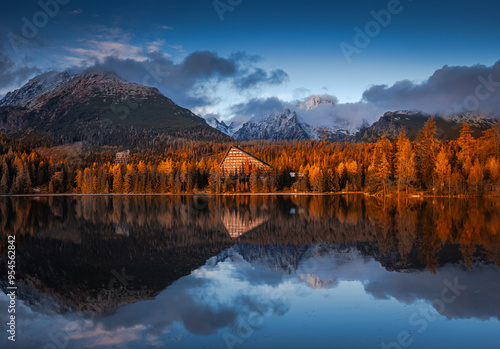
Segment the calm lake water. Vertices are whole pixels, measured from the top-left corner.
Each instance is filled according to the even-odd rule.
[[[380,200],[359,195],[327,195],[291,196],[166,196],[0,198],[1,259],[0,282],[0,348],[7,348],[305,348],[500,348],[500,201],[485,199],[432,199]],[[7,340],[7,235],[16,235],[17,276],[16,343]]]

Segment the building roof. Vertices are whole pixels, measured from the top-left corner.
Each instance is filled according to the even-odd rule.
[[[262,160],[245,151],[239,147],[234,145],[231,145],[231,146],[226,153],[220,164],[220,168],[224,162],[232,149],[234,148],[248,156],[254,159],[259,162],[268,167],[272,167],[271,166]]]

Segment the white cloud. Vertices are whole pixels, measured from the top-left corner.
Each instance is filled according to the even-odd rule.
[[[80,60],[80,63],[88,61],[96,60],[102,63],[106,57],[113,57],[124,60],[125,59],[131,59],[140,62],[147,60],[144,50],[140,47],[126,43],[113,41],[103,41],[91,40],[86,42],[86,48],[78,47],[79,48],[67,47],[65,49],[78,56],[76,57],[68,57],[70,61],[77,62]]]
[[[162,47],[167,43],[164,40],[160,39],[159,39],[147,43],[147,48],[148,52],[160,52]]]

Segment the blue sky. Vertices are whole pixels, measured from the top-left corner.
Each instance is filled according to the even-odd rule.
[[[356,1],[270,1],[252,0],[116,1],[50,0],[38,2],[32,0],[15,3],[1,2],[0,7],[0,95],[20,86],[37,74],[48,70],[81,69],[94,66],[113,71],[127,80],[154,85],[176,102],[200,114],[212,114],[227,119],[235,116],[235,105],[275,98],[286,104],[313,94],[327,94],[335,96],[344,113],[349,114],[349,105],[367,101],[363,94],[373,86],[388,85],[383,100],[387,101],[397,81],[409,80],[417,89],[425,86],[429,78],[445,66],[462,68],[457,74],[479,65],[482,69],[473,71],[471,80],[463,79],[462,93],[457,92],[440,99],[447,106],[442,108],[421,106],[427,112],[443,112],[455,102],[460,104],[475,89],[480,74],[494,74],[493,82],[500,67],[496,63],[500,58],[500,23],[498,19],[500,4],[493,1],[432,1],[426,0]],[[366,113],[376,113],[388,108],[406,108],[405,104],[368,100],[372,107]],[[26,37],[26,21],[37,24],[33,37]],[[372,30],[361,45],[356,45],[356,27],[365,35]],[[357,51],[346,57],[342,50],[342,44]],[[248,111],[246,115],[240,107],[241,118],[248,117],[265,110]],[[201,52],[207,54],[195,56],[188,67],[185,63],[192,55]],[[374,13],[386,22],[377,24]],[[46,3],[49,10],[43,10],[39,3]],[[484,109],[494,110],[490,102]],[[50,12],[45,17],[40,11]]]

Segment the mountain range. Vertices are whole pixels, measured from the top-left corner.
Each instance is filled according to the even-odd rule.
[[[348,141],[353,135],[347,130],[317,126],[312,126],[304,122],[297,114],[297,112],[293,112],[289,109],[284,110],[271,113],[269,116],[262,120],[251,120],[243,124],[242,127],[233,133],[232,137],[240,141],[245,141],[258,139],[265,140],[319,140],[326,139],[334,141]]]
[[[0,130],[15,138],[33,142],[43,142],[52,145],[72,143],[82,141],[95,145],[151,146],[175,137],[195,139],[228,141],[232,138],[238,141],[261,140],[325,140],[347,142],[375,142],[383,136],[393,140],[403,129],[410,139],[414,139],[418,131],[431,116],[419,111],[397,111],[387,112],[371,125],[365,122],[361,127],[353,125],[348,121],[335,116],[334,125],[311,125],[304,121],[304,116],[314,113],[321,116],[325,113],[324,119],[332,120],[333,115],[328,114],[335,106],[335,102],[327,97],[316,95],[301,101],[289,108],[252,118],[237,128],[234,123],[228,124],[213,117],[203,118],[176,104],[153,87],[144,86],[126,81],[109,72],[86,71],[76,75],[65,72],[48,72],[31,79],[22,87],[5,95],[0,101]],[[438,136],[442,139],[454,139],[458,137],[461,125],[467,120],[476,136],[480,136],[481,132],[494,126],[497,120],[477,113],[460,113],[450,117],[434,116],[438,130]]]
[[[386,112],[380,119],[370,126],[362,127],[356,134],[355,141],[360,142],[375,142],[383,136],[391,140],[398,136],[401,130],[405,130],[406,136],[413,140],[416,138],[418,131],[422,128],[424,124],[431,116],[427,114],[417,111],[405,111]],[[437,137],[442,140],[455,139],[459,137],[461,125],[467,121],[473,132],[473,136],[478,137],[482,136],[482,131],[489,129],[495,125],[497,121],[489,117],[476,113],[461,113],[451,117],[433,116],[437,129]]]
[[[287,109],[272,112],[267,117],[255,117],[246,122],[237,130],[233,123],[229,125],[212,117],[207,119],[207,123],[213,127],[239,141],[260,140],[324,140],[346,142],[375,142],[384,136],[392,141],[403,130],[410,139],[414,140],[418,132],[431,116],[420,111],[411,110],[389,111],[383,114],[377,121],[370,125],[365,121],[359,128],[345,120],[337,118],[335,122],[338,126],[311,126],[300,116],[310,112],[314,112],[323,107],[331,105],[332,107],[336,104],[329,99],[318,96],[312,96],[296,104],[295,110]],[[466,112],[447,117],[436,115],[432,116],[436,122],[438,137],[442,140],[458,138],[462,124],[466,121],[471,128],[475,137],[481,136],[482,132],[494,126],[498,122],[494,118],[477,113],[467,113]],[[323,108],[324,119],[332,118],[327,109]]]
[[[19,138],[41,138],[53,144],[71,143],[77,141],[87,141],[100,145],[138,144],[145,139],[155,139],[168,136],[191,137],[201,139],[214,139],[225,140],[229,137],[207,125],[205,120],[186,109],[179,106],[163,95],[155,88],[127,82],[108,72],[88,72],[76,74],[50,72],[36,77],[19,89],[7,94],[0,102],[0,130]]]

